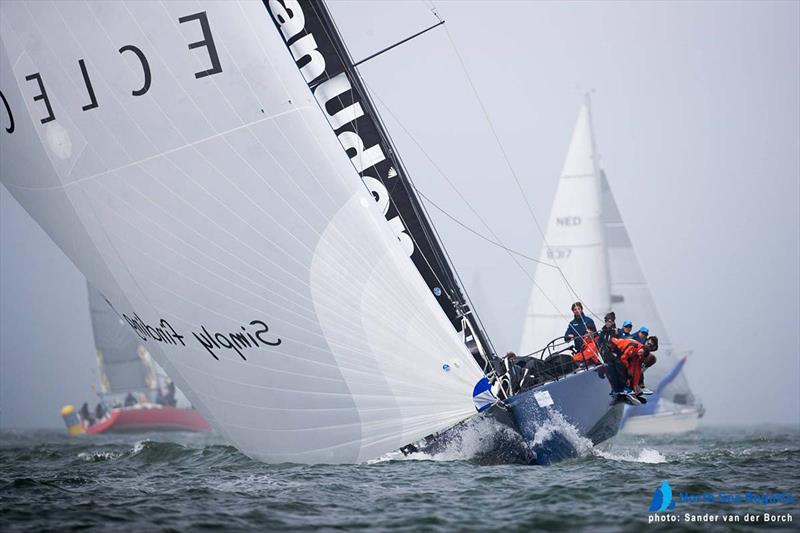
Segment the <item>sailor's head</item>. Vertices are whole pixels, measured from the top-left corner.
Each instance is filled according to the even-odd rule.
[[[623,329],[627,335],[632,331],[632,322],[629,320],[625,320],[623,323]]]
[[[597,335],[597,330],[596,326],[592,323],[588,324],[587,323],[586,329],[587,327],[587,336],[588,336],[592,337]]]
[[[641,338],[645,339],[647,338],[649,334],[649,330],[646,326],[642,326],[637,332],[637,336],[641,337]]]
[[[514,352],[507,352],[505,358],[513,361],[514,360],[518,357],[517,356]]]
[[[648,349],[650,352],[654,352],[658,350],[658,340],[657,336],[651,336],[646,339],[645,345]]]
[[[604,322],[605,326],[614,326],[616,317],[614,311],[607,313],[604,318]]]
[[[652,366],[656,363],[656,356],[652,355],[649,351],[645,351],[645,357],[643,360],[643,367],[648,368]]]
[[[576,317],[580,316],[583,312],[583,306],[581,302],[574,302],[572,305],[571,309],[573,313]]]

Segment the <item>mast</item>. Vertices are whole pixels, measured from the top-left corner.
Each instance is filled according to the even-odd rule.
[[[288,19],[303,18],[304,29],[289,38],[282,34],[306,81],[357,171],[379,205],[398,239],[456,331],[460,332],[462,338],[478,363],[486,372],[490,370],[489,361],[492,357],[489,340],[476,315],[467,302],[446,252],[441,244],[384,124],[370,97],[353,60],[323,0],[313,0],[307,3],[283,2],[283,13],[279,12],[276,2],[265,2],[279,29]],[[317,45],[312,51],[311,44]]]

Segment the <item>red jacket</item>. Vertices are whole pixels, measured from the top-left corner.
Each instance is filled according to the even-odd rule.
[[[585,362],[600,365],[599,352],[594,337],[590,335],[586,335],[583,339],[583,349],[572,356],[573,360],[577,362]]]
[[[620,339],[612,338],[611,341],[621,353],[619,359],[625,366],[627,370],[630,383],[634,384],[638,384],[640,380],[642,371],[642,364],[645,354],[642,344],[632,339]]]

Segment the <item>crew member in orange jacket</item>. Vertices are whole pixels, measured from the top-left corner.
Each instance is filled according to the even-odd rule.
[[[572,357],[573,361],[580,363],[584,362],[588,364],[598,365],[601,364],[599,357],[599,350],[596,343],[598,335],[596,327],[593,323],[586,326],[587,332],[582,338],[583,339],[581,351],[575,353]]]
[[[619,354],[618,359],[624,366],[627,372],[627,387],[632,389],[637,395],[640,391],[640,383],[642,375],[642,364],[648,354],[648,350],[640,343],[632,339],[623,339],[611,338],[610,341],[613,346],[615,352]]]

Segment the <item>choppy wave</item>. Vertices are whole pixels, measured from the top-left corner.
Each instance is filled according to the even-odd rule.
[[[418,531],[505,529],[513,532],[533,529],[574,530],[640,530],[647,527],[647,511],[654,489],[667,479],[676,492],[750,491],[758,494],[784,492],[800,498],[800,435],[796,429],[772,429],[761,433],[731,429],[711,429],[676,437],[618,437],[610,448],[592,446],[556,415],[546,424],[534,444],[545,445],[552,439],[565,438],[580,452],[576,458],[546,467],[507,464],[483,466],[475,461],[488,444],[480,431],[467,431],[437,455],[395,453],[364,465],[268,465],[253,461],[214,436],[145,435],[67,439],[62,433],[0,433],[0,530],[105,529],[151,530],[176,529],[265,530],[364,529]],[[796,505],[776,510],[796,513]]]

